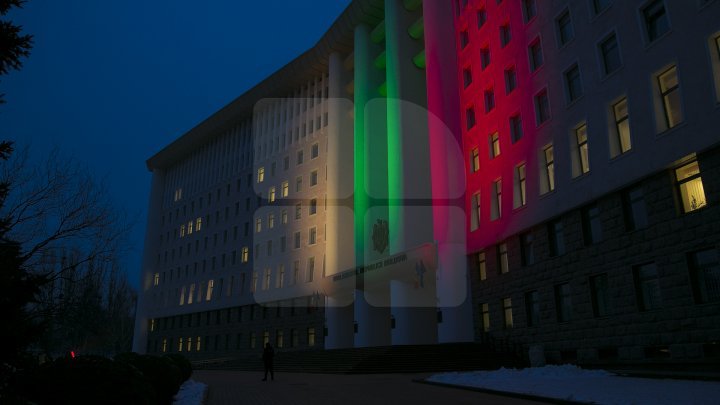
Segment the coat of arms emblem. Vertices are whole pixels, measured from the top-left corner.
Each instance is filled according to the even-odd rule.
[[[372,238],[374,250],[379,253],[383,253],[387,248],[389,240],[389,228],[388,221],[378,219],[376,224],[373,225],[373,229]]]

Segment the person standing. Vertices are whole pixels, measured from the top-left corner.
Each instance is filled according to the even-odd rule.
[[[263,356],[262,356],[264,364],[264,368],[265,372],[264,377],[262,381],[267,381],[268,372],[270,372],[271,380],[274,380],[273,359],[274,361],[274,350],[270,342],[267,342],[263,351]]]

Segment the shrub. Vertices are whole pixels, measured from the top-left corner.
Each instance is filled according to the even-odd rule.
[[[191,376],[193,371],[192,366],[189,360],[184,356],[180,354],[176,353],[169,354],[164,355],[173,361],[176,366],[180,369],[181,375],[181,383],[187,381]]]
[[[140,370],[146,379],[154,389],[158,399],[158,403],[172,403],[173,397],[178,392],[182,382],[180,369],[169,357],[161,357],[149,355],[142,355],[135,353],[124,353],[116,356],[114,360],[131,365]]]

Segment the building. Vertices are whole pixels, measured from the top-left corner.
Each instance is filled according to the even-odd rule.
[[[257,350],[265,340],[289,350],[461,342],[504,339],[526,348],[539,344],[549,360],[590,362],[701,361],[718,355],[720,331],[719,197],[720,145],[720,3],[713,1],[504,1],[354,0],[314,47],[147,160],[153,179],[134,349],[151,352],[182,351],[195,358],[225,357]]]

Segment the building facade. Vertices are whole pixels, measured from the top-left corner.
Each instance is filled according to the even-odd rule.
[[[314,47],[147,160],[153,176],[134,349],[154,353],[181,351],[194,358],[220,358],[256,351],[268,340],[284,350],[462,342],[501,338],[525,347],[540,345],[550,361],[696,361],[717,356],[720,337],[719,237],[720,154],[720,4],[716,1],[505,1],[354,0]]]

